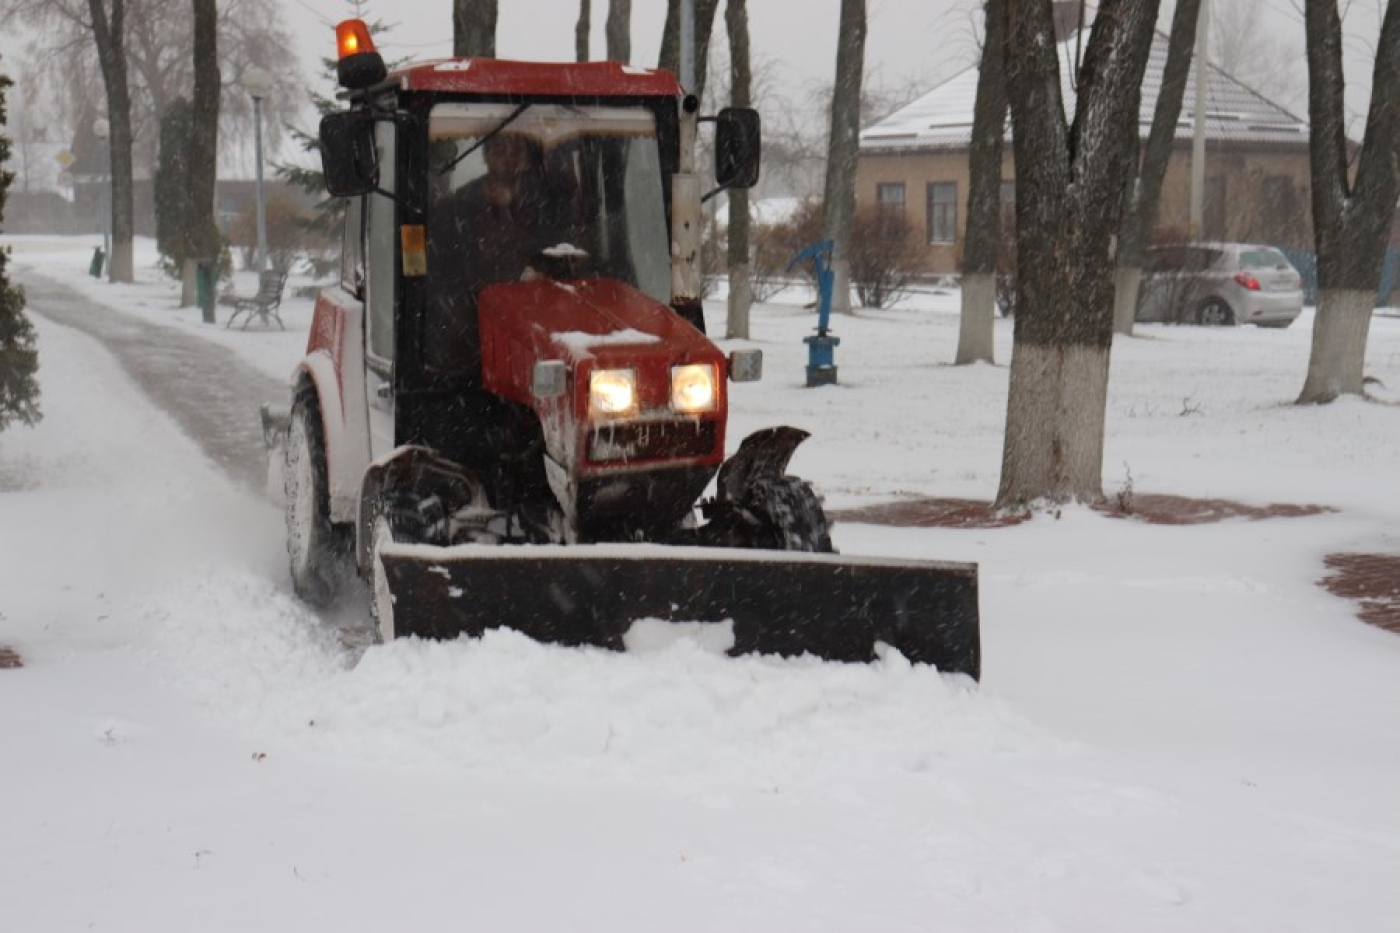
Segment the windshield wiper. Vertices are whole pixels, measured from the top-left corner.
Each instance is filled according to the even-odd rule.
[[[518,118],[531,106],[533,102],[527,102],[520,105],[500,123],[492,129],[466,150],[455,158],[441,170],[440,175],[445,175],[453,169],[463,160],[476,151],[501,132]]]

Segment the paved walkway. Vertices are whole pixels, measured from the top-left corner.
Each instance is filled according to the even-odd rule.
[[[259,411],[262,403],[286,399],[288,386],[240,360],[235,353],[212,342],[99,305],[60,282],[27,271],[15,276],[26,292],[27,310],[96,338],[110,352],[156,406],[172,415],[185,433],[236,482],[260,495],[266,487],[266,457]]]

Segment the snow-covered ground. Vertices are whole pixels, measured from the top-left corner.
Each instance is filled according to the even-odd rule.
[[[1330,515],[1181,527],[1150,526],[1074,508],[1012,528],[968,531],[837,525],[841,551],[979,562],[985,675],[980,685],[889,659],[869,667],[715,656],[688,642],[628,656],[541,646],[507,632],[452,644],[400,641],[357,654],[289,593],[277,505],[244,494],[140,394],[99,344],[39,318],[44,422],[0,433],[0,641],[22,653],[26,667],[0,673],[0,931],[496,929],[958,931],[1395,931],[1400,915],[1400,637],[1367,626],[1317,584],[1327,552],[1400,550],[1400,405],[1354,400],[1298,409],[1312,312],[1286,331],[1149,327],[1115,345],[1104,468],[1105,490],[1330,505]],[[803,388],[804,345],[815,316],[796,302],[756,308],[753,343],[765,350],[765,381],[734,387],[734,442],[756,427],[785,422],[814,430],[792,464],[839,509],[923,494],[991,499],[998,479],[1011,326],[997,322],[998,366],[953,367],[958,296],[943,292],[836,322],[841,386]],[[62,278],[108,306],[229,345],[266,372],[284,376],[303,349],[311,301],[286,301],[287,333],[203,326],[141,257],[140,284],[115,287],[84,276],[92,241],[16,239],[13,263]],[[1400,317],[1375,317],[1366,365],[1382,398],[1400,395]]]

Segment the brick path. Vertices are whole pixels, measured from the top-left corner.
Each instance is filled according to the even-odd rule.
[[[1339,553],[1326,556],[1325,563],[1331,572],[1320,581],[1330,593],[1359,602],[1359,617],[1372,625],[1400,634],[1400,555],[1353,553]]]

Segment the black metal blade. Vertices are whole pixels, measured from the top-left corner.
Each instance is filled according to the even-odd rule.
[[[912,662],[979,677],[980,643],[976,564],[852,558],[838,555],[642,545],[600,545],[568,547],[389,547],[381,556],[393,598],[395,634],[440,638],[480,634],[487,628],[510,627],[540,641],[622,648],[622,638],[634,621],[651,618],[677,622],[734,622],[735,653],[810,654],[833,661],[864,662],[874,659],[877,641],[895,647]]]

